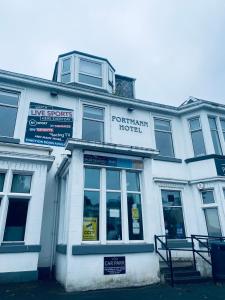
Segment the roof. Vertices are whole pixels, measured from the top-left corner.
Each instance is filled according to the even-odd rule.
[[[69,55],[76,54],[85,56],[96,59],[102,60],[108,63],[115,72],[115,69],[108,60],[108,59],[98,56],[97,56],[83,52],[78,51],[74,50],[73,51],[61,54],[58,57],[58,59],[62,57],[64,57]]]
[[[4,70],[0,70],[0,80],[5,83],[19,84],[23,86],[30,86],[38,88],[46,89],[50,92],[53,91],[57,93],[74,95],[75,96],[82,96],[88,98],[95,99],[95,101],[100,101],[108,103],[113,103],[118,105],[122,105],[128,107],[138,107],[144,109],[171,114],[179,114],[188,112],[197,108],[204,107],[222,110],[225,114],[225,105],[206,100],[195,98],[193,96],[191,100],[196,99],[198,101],[187,101],[179,106],[177,107],[170,105],[139,99],[129,98],[118,96],[107,92],[103,90],[96,90],[92,89],[87,86],[83,86],[71,85],[65,84],[58,82],[28,75],[17,73]]]

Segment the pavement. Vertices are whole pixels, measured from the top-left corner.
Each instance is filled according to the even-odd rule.
[[[173,288],[167,285],[163,285],[159,284],[142,287],[130,288],[114,289],[80,292],[73,292],[67,293],[59,284],[54,281],[36,281],[38,282],[14,284],[16,283],[0,285],[0,300],[41,300],[70,300],[74,299],[79,300],[120,300],[133,300],[131,299],[140,300],[165,300],[169,299],[174,300],[208,300],[225,300],[225,284],[215,284],[211,282],[207,283],[197,284],[179,285]]]

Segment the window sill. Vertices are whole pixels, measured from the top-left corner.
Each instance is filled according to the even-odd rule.
[[[0,254],[3,253],[18,253],[35,252],[40,252],[41,250],[41,245],[25,245],[22,243],[2,243],[0,247]]]
[[[214,154],[211,154],[207,155],[194,157],[187,159],[185,159],[185,162],[188,163],[199,161],[205,160],[218,158],[221,159],[225,159],[225,156],[223,155]]]
[[[159,156],[161,155],[157,156],[154,158],[154,160],[165,161],[177,163],[182,163],[182,159],[180,159],[171,157]]]
[[[119,254],[140,253],[150,253],[154,252],[154,244],[140,243],[138,244],[121,244],[101,245],[73,245],[72,248],[72,255],[86,255],[105,254],[114,254],[112,255]]]
[[[20,139],[18,139],[11,137],[6,137],[0,136],[0,142],[7,143],[20,144]]]

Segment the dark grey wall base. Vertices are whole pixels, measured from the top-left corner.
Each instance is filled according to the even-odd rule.
[[[20,272],[12,272],[0,273],[0,283],[6,283],[19,282],[23,282],[34,281],[38,279],[38,272],[36,271],[22,271]]]
[[[152,244],[138,244],[130,245],[121,244],[117,245],[76,245],[72,246],[72,255],[85,255],[106,254],[122,254],[137,253],[141,253],[154,252],[154,245]]]
[[[35,252],[40,252],[41,250],[41,245],[26,245],[10,244],[1,244],[0,249],[0,254],[3,253],[18,253]]]
[[[192,243],[187,241],[188,240],[173,240],[169,241],[168,239],[168,246],[171,248],[190,248],[192,247]]]
[[[154,160],[163,161],[171,162],[178,163],[182,163],[182,159],[166,157],[158,155],[158,156],[155,157]]]
[[[61,254],[65,254],[66,256],[67,252],[67,245],[63,244],[58,244],[56,247],[56,252]]]

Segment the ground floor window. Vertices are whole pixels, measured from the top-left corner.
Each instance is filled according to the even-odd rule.
[[[165,230],[166,234],[169,239],[184,239],[185,237],[185,228],[184,223],[182,206],[181,199],[181,193],[180,191],[168,190],[163,190],[161,191],[162,195],[163,211],[164,218]]]
[[[142,208],[141,201],[140,172],[131,170],[123,170],[107,168],[99,168],[86,166],[84,169],[84,199],[83,222],[83,241],[93,241],[104,240],[108,241],[129,240],[143,240]]]
[[[210,190],[205,190],[201,192],[202,202],[202,206],[205,218],[207,230],[209,236],[222,236],[221,228],[219,218],[217,203],[216,203],[214,195],[214,190],[212,189]]]

